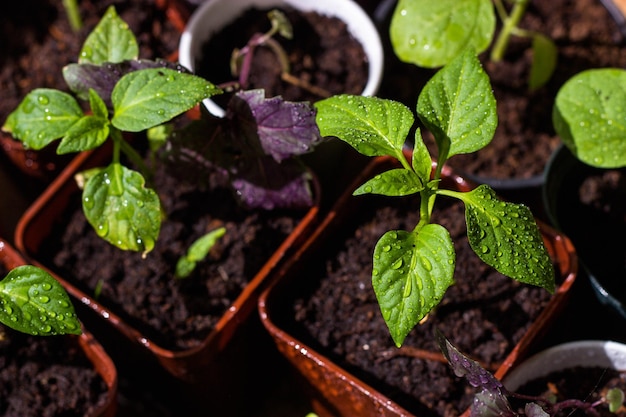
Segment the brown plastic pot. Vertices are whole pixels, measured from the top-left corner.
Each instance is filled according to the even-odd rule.
[[[93,365],[96,372],[103,380],[107,388],[107,400],[86,417],[112,417],[116,415],[117,407],[117,391],[118,377],[115,365],[102,346],[87,329],[83,327],[81,336],[69,335],[65,336],[72,345],[78,344],[83,353]],[[21,255],[6,241],[0,238],[0,263],[9,270],[27,263]]]
[[[99,149],[94,152],[86,152],[78,155],[33,203],[19,220],[15,234],[15,245],[30,262],[47,270],[62,283],[70,295],[80,302],[82,306],[96,313],[96,319],[108,323],[123,340],[139,346],[139,351],[157,360],[164,369],[176,378],[188,382],[194,382],[206,379],[204,375],[218,353],[224,351],[234,336],[244,325],[251,312],[255,311],[259,294],[266,284],[270,274],[304,239],[317,220],[319,208],[320,187],[314,175],[312,187],[316,202],[303,216],[293,232],[289,235],[269,258],[219,320],[212,331],[198,346],[185,350],[172,350],[164,348],[155,343],[104,305],[72,284],[71,277],[62,277],[55,273],[52,268],[38,261],[37,254],[51,232],[55,219],[61,219],[72,198],[80,198],[78,188],[74,180],[74,174],[90,167],[103,166],[110,158],[110,152],[106,149]]]
[[[312,348],[290,333],[284,317],[292,312],[293,291],[305,285],[307,265],[325,260],[319,256],[327,241],[342,239],[341,224],[356,210],[367,210],[367,206],[351,195],[354,188],[377,173],[396,166],[396,161],[385,156],[373,160],[361,175],[341,197],[313,234],[290,261],[279,272],[273,283],[259,298],[259,310],[262,323],[271,335],[279,350],[289,361],[306,382],[313,410],[322,417],[382,416],[386,417],[413,416],[411,412],[390,399],[337,364],[326,355]],[[497,367],[496,377],[503,378],[512,367],[520,361],[548,329],[565,304],[577,274],[577,259],[573,246],[567,238],[543,223],[539,223],[545,244],[556,266],[558,288],[536,320],[514,348]],[[465,192],[474,186],[445,168],[442,178],[446,187]],[[424,359],[445,362],[442,352],[422,351]]]

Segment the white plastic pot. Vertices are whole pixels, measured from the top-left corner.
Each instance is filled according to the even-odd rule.
[[[531,357],[517,366],[504,378],[503,383],[508,390],[514,392],[529,381],[546,376],[551,373],[578,366],[610,368],[620,370],[626,369],[626,345],[611,341],[589,340],[564,343],[544,350]]]
[[[383,49],[379,34],[371,19],[363,9],[352,0],[207,0],[194,11],[181,37],[179,45],[179,63],[193,72],[196,59],[201,53],[203,44],[215,33],[234,20],[246,10],[253,7],[261,9],[288,7],[308,12],[313,11],[323,15],[336,17],[344,21],[353,37],[361,43],[368,58],[369,79],[361,95],[372,96],[378,92],[383,72]],[[223,116],[224,110],[209,98],[202,102],[211,113],[219,117]]]

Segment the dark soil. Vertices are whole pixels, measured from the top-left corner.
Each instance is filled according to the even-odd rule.
[[[140,48],[140,57],[148,59],[169,57],[178,47],[179,32],[168,22],[163,11],[156,7],[154,0],[116,0],[78,1],[85,25],[77,34],[71,30],[61,0],[26,0],[12,3],[11,7],[4,7],[0,17],[0,89],[2,96],[0,103],[0,125],[3,125],[9,113],[15,109],[27,93],[36,88],[52,88],[69,91],[62,75],[63,66],[77,61],[80,49],[87,36],[95,26],[110,5],[114,5],[118,13],[127,23],[137,38]],[[61,158],[55,155],[56,144],[40,152],[28,151],[26,172],[38,175],[32,166],[41,166],[46,173],[50,173],[49,179],[62,168],[69,158]],[[15,144],[8,142],[3,145],[3,149],[8,150],[14,148]]]
[[[358,212],[349,214],[349,227],[336,232],[323,246],[322,254],[309,260],[297,276],[299,293],[286,301],[297,319],[279,318],[297,338],[320,352],[416,415],[425,416],[457,416],[470,404],[473,390],[455,376],[445,361],[429,361],[414,356],[415,349],[423,349],[436,353],[440,352],[432,334],[435,326],[460,349],[494,370],[510,351],[548,301],[548,292],[538,288],[522,285],[488,268],[470,249],[467,242],[462,204],[442,199],[438,200],[433,221],[440,222],[450,231],[457,253],[456,284],[449,288],[439,307],[429,316],[428,320],[410,333],[401,349],[397,349],[382,318],[371,284],[372,254],[376,242],[385,231],[394,229],[411,230],[418,221],[418,198],[389,199],[359,196]],[[278,315],[287,317],[289,307],[284,307],[286,311]],[[395,208],[386,207],[391,203]]]
[[[249,211],[240,206],[229,189],[217,186],[205,191],[172,177],[160,169],[154,179],[154,188],[158,191],[167,219],[163,221],[159,237],[154,249],[144,259],[140,253],[121,251],[98,237],[77,206],[80,200],[78,194],[68,212],[68,217],[58,224],[44,246],[44,261],[63,277],[89,294],[94,294],[96,287],[102,286],[98,299],[102,304],[128,321],[153,342],[167,349],[182,350],[200,344],[246,285],[255,275],[294,228],[302,213],[277,210],[271,211]],[[226,233],[212,249],[206,260],[199,262],[192,276],[184,279],[174,278],[176,262],[197,238],[221,226],[227,227]]]
[[[69,337],[63,336],[36,337],[17,332],[0,324],[0,417],[50,417],[55,416],[82,417],[87,415],[106,401],[107,387],[76,343],[70,343]],[[0,277],[4,277],[8,271],[0,264]]]
[[[293,39],[288,40],[278,35],[274,37],[283,47],[288,55],[291,75],[330,94],[348,93],[353,94],[361,94],[367,82],[368,72],[368,63],[362,47],[350,34],[344,22],[336,18],[322,15],[312,12],[303,13],[293,10],[283,10],[294,28]],[[196,73],[216,84],[226,83],[236,80],[230,71],[230,60],[232,52],[235,48],[243,48],[254,33],[265,33],[270,27],[267,10],[249,9],[240,17],[222,29],[204,45],[203,55],[196,64]],[[324,97],[303,87],[281,80],[281,68],[276,56],[268,47],[258,47],[255,52],[248,84],[243,89],[264,88],[267,97],[280,96],[289,101],[316,101]],[[216,97],[216,101],[224,107],[226,98]]]
[[[548,84],[534,92],[528,92],[527,82],[532,56],[529,39],[513,38],[505,58],[502,62],[496,63],[488,60],[488,51],[480,56],[490,77],[497,103],[499,122],[494,139],[488,146],[476,153],[468,155],[457,155],[450,159],[449,164],[459,170],[485,178],[506,179],[510,178],[525,179],[541,175],[548,159],[560,142],[553,129],[551,114],[555,96],[560,86],[573,75],[585,69],[608,67],[626,68],[625,42],[618,26],[599,0],[532,0],[520,26],[526,29],[540,32],[548,36],[556,42],[559,52],[557,68]]]
[[[30,336],[19,333],[0,325],[0,415],[6,417],[36,417],[71,416],[84,417],[100,406],[107,400],[107,389],[105,384],[75,343],[70,343],[65,336],[38,337]]]
[[[555,396],[557,401],[572,399],[582,400],[588,403],[593,403],[603,398],[608,390],[612,388],[619,388],[626,393],[626,375],[616,370],[597,367],[576,367],[569,369],[552,373],[544,377],[533,380],[518,389],[518,393],[537,396]],[[622,417],[626,415],[626,409],[622,408],[615,413],[611,413],[606,405],[600,405],[596,409],[601,417]],[[578,417],[586,415],[583,411],[568,408],[553,417]],[[511,406],[523,408],[523,402],[520,406],[519,401],[513,400]]]

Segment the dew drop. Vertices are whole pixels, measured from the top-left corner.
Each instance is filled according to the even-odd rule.
[[[91,58],[93,54],[93,52],[91,48],[87,46],[85,47],[84,47],[80,54],[80,57],[86,59]]]
[[[42,94],[38,96],[38,100],[39,104],[44,105],[50,104],[49,103],[49,97],[46,95]]]
[[[44,304],[49,302],[50,300],[51,299],[47,296],[40,296],[38,299],[41,303],[45,303]]]
[[[96,229],[96,233],[101,237],[106,237],[109,231],[108,223],[102,223],[98,225]]]
[[[432,265],[428,258],[424,257],[421,257],[420,259],[423,267],[428,271],[432,271]]]
[[[396,270],[400,269],[403,265],[403,261],[401,257],[400,259],[396,260],[391,266],[392,269]]]
[[[89,197],[84,197],[83,199],[83,203],[84,207],[88,209],[92,209],[93,208],[95,204],[93,200]]]

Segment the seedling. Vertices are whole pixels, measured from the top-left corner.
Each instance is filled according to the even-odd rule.
[[[420,93],[417,105],[417,115],[434,136],[439,151],[436,169],[422,139],[420,129],[416,130],[411,162],[405,157],[404,148],[414,117],[411,111],[401,103],[379,98],[342,95],[323,100],[315,104],[318,110],[317,121],[322,135],[338,137],[366,156],[393,156],[402,166],[377,175],[354,191],[355,195],[372,193],[393,196],[420,195],[420,220],[413,230],[393,230],[384,234],[374,248],[372,282],[383,317],[397,346],[402,344],[406,336],[440,301],[448,287],[452,284],[455,266],[455,252],[450,235],[444,227],[430,221],[438,195],[460,199],[464,203],[469,243],[480,259],[503,274],[521,282],[540,286],[550,291],[555,290],[554,270],[531,212],[526,206],[500,201],[489,186],[482,185],[469,192],[459,192],[440,188],[441,169],[447,159],[457,154],[474,152],[487,145],[493,137],[497,122],[496,106],[489,80],[472,49],[467,49],[435,74]]]
[[[602,399],[592,403],[577,399],[569,399],[557,402],[552,398],[546,398],[539,396],[530,396],[508,391],[504,385],[478,363],[463,354],[444,337],[440,332],[436,330],[436,337],[441,350],[447,359],[455,374],[459,377],[464,377],[470,385],[478,389],[471,407],[470,417],[498,416],[507,417],[525,416],[530,417],[545,417],[554,416],[565,410],[580,410],[590,416],[600,416],[599,407],[607,407],[612,414],[622,407],[624,400],[624,392],[617,388],[610,389]],[[514,411],[509,402],[509,398],[517,398],[527,402],[522,412]]]
[[[180,258],[177,263],[175,276],[178,278],[185,278],[189,276],[195,268],[197,263],[205,259],[209,252],[215,244],[226,232],[225,228],[221,227],[210,232],[197,239],[189,248],[185,256]]]
[[[556,66],[557,49],[553,41],[543,34],[522,29],[519,25],[530,0],[509,0],[512,6],[509,12],[501,0],[445,0],[434,2],[427,0],[400,0],[395,9],[390,28],[390,35],[395,53],[401,60],[427,68],[436,68],[445,65],[466,48],[470,47],[481,53],[493,44],[489,58],[495,62],[502,60],[512,36],[518,36],[532,39],[532,48],[534,57],[530,73],[529,84],[530,90],[539,88],[549,80]],[[496,21],[496,13],[503,25],[497,37],[494,41]]]
[[[277,34],[286,39],[293,39],[293,29],[291,24],[285,14],[279,10],[273,9],[268,12],[268,17],[272,27],[265,33],[257,33],[252,36],[244,47],[233,51],[231,59],[231,72],[233,76],[238,77],[238,85],[240,89],[247,89],[249,86],[249,76],[253,60],[254,50],[259,47],[265,47],[270,49],[274,54],[278,60],[281,66],[281,79],[286,82],[290,83],[306,90],[321,97],[328,97],[330,94],[325,90],[317,86],[311,84],[291,74],[291,67],[287,53],[281,45],[275,38]]]
[[[553,110],[553,124],[556,131],[564,143],[581,162],[600,168],[617,168],[626,166],[626,125],[624,118],[626,107],[626,71],[621,69],[606,68],[586,70],[572,77],[562,86],[557,94]]]
[[[42,269],[28,265],[13,268],[0,282],[0,322],[8,327],[21,332],[34,335],[81,334],[81,327],[68,295],[58,281]]]

